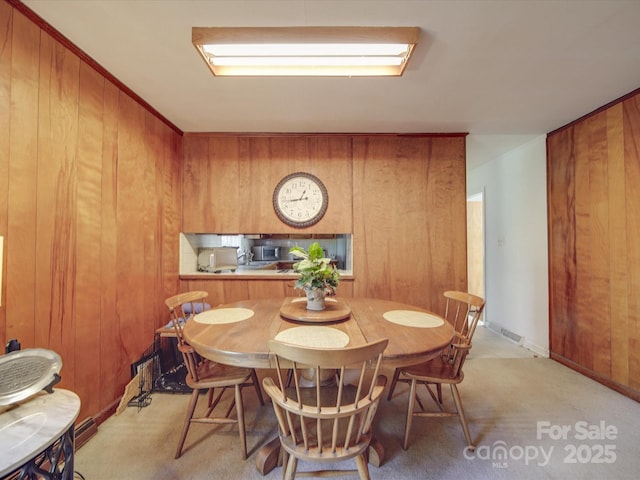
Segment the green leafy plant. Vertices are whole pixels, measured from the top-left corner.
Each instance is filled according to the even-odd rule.
[[[290,253],[300,260],[293,264],[293,270],[301,275],[293,286],[298,289],[306,289],[320,288],[324,289],[326,293],[333,294],[340,281],[340,275],[332,260],[323,256],[323,249],[316,241],[309,246],[307,250],[298,246],[290,248]]]

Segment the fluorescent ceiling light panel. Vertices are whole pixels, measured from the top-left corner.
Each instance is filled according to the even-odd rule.
[[[192,42],[215,76],[401,76],[420,35],[419,27],[250,27],[246,28],[226,27],[193,27],[192,32]]]

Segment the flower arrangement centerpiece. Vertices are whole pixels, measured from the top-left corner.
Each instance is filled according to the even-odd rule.
[[[295,272],[301,274],[294,284],[294,288],[302,289],[306,292],[308,310],[325,310],[325,298],[326,294],[333,295],[340,281],[340,275],[335,265],[330,258],[324,257],[324,252],[319,243],[315,242],[309,246],[307,250],[301,247],[291,247],[290,252],[295,258],[299,259],[292,267]]]

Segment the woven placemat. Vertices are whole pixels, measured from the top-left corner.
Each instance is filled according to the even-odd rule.
[[[388,321],[397,324],[405,326],[423,328],[434,328],[442,326],[444,324],[444,320],[439,316],[423,312],[407,310],[391,310],[393,311],[388,311],[383,314],[383,318]]]
[[[348,335],[344,332],[335,328],[324,326],[300,326],[287,329],[282,331],[275,336],[275,340],[306,347],[321,348],[341,348],[346,346],[350,340]]]
[[[253,310],[245,308],[221,308],[217,309],[209,310],[196,315],[193,318],[195,322],[206,324],[225,324],[239,322],[251,318],[254,314]]]

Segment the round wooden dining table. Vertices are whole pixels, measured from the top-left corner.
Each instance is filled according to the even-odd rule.
[[[268,341],[275,338],[295,343],[297,338],[311,346],[326,348],[356,347],[384,338],[390,340],[383,356],[383,365],[390,367],[401,367],[416,364],[433,357],[452,340],[454,333],[453,327],[441,317],[418,307],[392,301],[379,299],[335,297],[328,299],[326,311],[314,312],[305,310],[305,297],[287,297],[250,300],[245,300],[219,306],[197,315],[184,326],[184,335],[187,342],[203,357],[223,364],[255,368],[274,368],[273,358],[269,351]]]
[[[203,357],[219,363],[250,368],[271,368],[275,366],[273,357],[269,352],[268,341],[274,338],[291,343],[320,348],[338,348],[359,346],[384,338],[390,340],[383,354],[383,365],[390,367],[401,367],[416,364],[434,357],[453,339],[454,331],[452,325],[439,316],[418,307],[387,300],[368,298],[353,298],[337,297],[327,299],[327,309],[320,312],[306,311],[306,297],[288,297],[250,300],[245,300],[219,306],[196,315],[185,324],[183,332],[186,341]],[[278,461],[279,438],[260,448],[256,461],[257,468],[264,475],[275,467]],[[382,445],[374,439],[369,450],[369,462],[379,467],[384,452]]]

